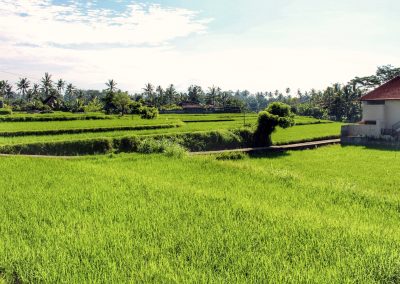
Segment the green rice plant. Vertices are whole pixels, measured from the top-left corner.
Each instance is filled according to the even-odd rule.
[[[240,152],[226,152],[219,154],[215,155],[215,158],[218,160],[242,160],[248,158],[248,156],[246,153]]]
[[[163,154],[125,154],[66,159],[15,157],[1,157],[0,162],[0,281],[7,283],[125,283],[129,282],[236,283],[398,283],[400,272],[400,226],[398,185],[400,181],[399,173],[398,152],[354,147],[331,146],[314,150],[292,152],[234,160],[218,160],[213,156],[190,157],[183,159],[173,159]]]
[[[0,115],[10,115],[12,114],[12,110],[9,108],[0,108]]]

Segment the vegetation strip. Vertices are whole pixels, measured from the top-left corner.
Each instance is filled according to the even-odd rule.
[[[87,115],[79,116],[81,115],[71,116],[73,115],[47,116],[38,115],[34,116],[3,116],[5,117],[0,116],[0,122],[33,122],[37,121],[41,122],[50,121],[64,121],[85,120],[102,120],[113,119],[113,117],[112,116],[100,115]]]
[[[88,133],[107,132],[116,131],[139,130],[165,129],[179,127],[183,125],[178,123],[176,124],[171,124],[149,125],[128,126],[116,127],[111,127],[89,128],[63,129],[47,130],[23,131],[0,132],[0,137],[9,137],[41,135],[52,135],[71,134]]]
[[[301,150],[317,148],[323,146],[338,144],[340,143],[340,139],[327,139],[325,140],[320,140],[309,142],[300,142],[291,144],[277,145],[265,147],[247,148],[233,149],[214,151],[192,152],[191,155],[202,155],[219,154],[226,153],[241,152],[245,153],[266,152],[275,152]]]
[[[230,131],[226,130],[222,131],[196,132],[155,135],[131,136],[116,138],[101,138],[78,140],[74,140],[51,142],[41,142],[22,144],[7,145],[0,147],[0,153],[4,154],[19,155],[40,155],[63,156],[93,155],[97,154],[138,152],[140,147],[144,143],[157,147],[165,141],[169,143],[181,146],[191,152],[212,151],[247,148],[252,147],[252,133],[247,129],[241,129]],[[299,140],[286,143],[298,143],[309,142],[317,139],[309,139],[310,141]],[[319,137],[318,140],[331,139],[337,138],[337,136]],[[149,153],[153,152],[150,148]]]

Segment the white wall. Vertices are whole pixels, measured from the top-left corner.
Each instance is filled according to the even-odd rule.
[[[362,102],[362,110],[363,116],[362,120],[365,121],[376,121],[383,125],[384,125],[385,119],[385,105],[368,105],[367,102]]]
[[[385,115],[385,120],[384,127],[388,129],[391,129],[393,125],[400,121],[400,101],[396,100],[388,100],[390,101],[386,101],[385,106],[385,111],[384,109]]]
[[[357,124],[353,125],[349,125],[343,126],[342,132],[344,130],[348,137],[349,136],[371,137],[378,138],[381,136],[381,130],[379,125],[370,125]]]

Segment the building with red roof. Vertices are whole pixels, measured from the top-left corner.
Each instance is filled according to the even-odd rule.
[[[346,126],[342,130],[342,136],[353,137],[362,137],[383,138],[388,139],[400,137],[400,76],[399,76],[382,85],[376,89],[370,92],[361,98],[362,106],[362,120],[359,124]]]

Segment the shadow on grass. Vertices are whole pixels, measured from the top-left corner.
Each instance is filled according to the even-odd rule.
[[[386,145],[341,145],[342,148],[354,147],[358,147],[361,149],[366,149],[383,151],[398,152],[400,152],[400,144],[395,146],[393,144],[392,146]]]
[[[291,155],[290,154],[288,151],[253,151],[248,153],[248,156],[253,159],[269,158],[270,159],[283,158]]]

